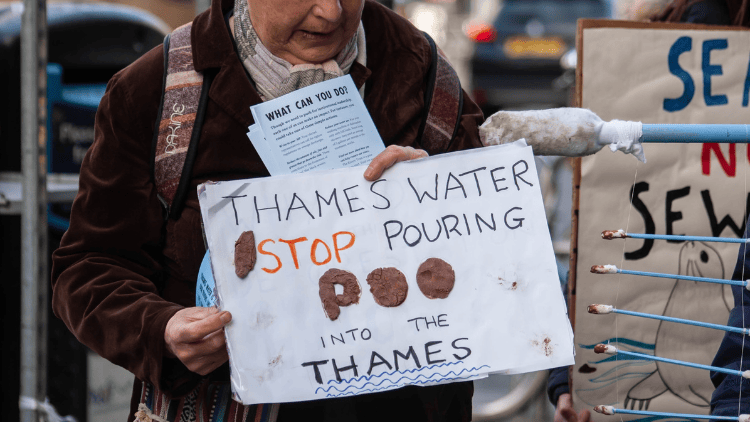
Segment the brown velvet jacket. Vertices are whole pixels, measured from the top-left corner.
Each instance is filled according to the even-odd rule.
[[[210,10],[195,18],[191,34],[195,70],[217,72],[212,85],[186,204],[179,218],[165,222],[150,167],[153,132],[162,91],[163,53],[160,45],[111,78],[96,115],[95,141],[84,159],[80,175],[80,189],[72,209],[71,224],[52,260],[53,309],[80,341],[105,358],[175,396],[186,394],[201,378],[187,370],[178,360],[165,358],[164,332],[168,320],[181,308],[195,306],[195,285],[200,262],[205,252],[196,189],[201,182],[269,176],[267,170],[245,134],[253,121],[249,106],[261,101],[237,56],[224,16],[233,6],[232,0],[214,0]],[[355,63],[350,72],[357,86],[367,83],[364,101],[385,144],[420,146],[416,138],[422,115],[426,76],[431,60],[430,48],[421,33],[405,20],[377,3],[367,0],[362,19],[367,39],[367,68]],[[463,114],[460,127],[448,150],[461,150],[480,146],[477,126],[483,121],[480,110],[464,92]],[[450,388],[462,392],[461,407],[470,412],[472,386],[462,383]],[[431,391],[449,401],[441,387],[421,388],[420,398]],[[226,365],[210,376],[215,379],[228,379]],[[371,396],[394,397],[404,393],[393,392]]]

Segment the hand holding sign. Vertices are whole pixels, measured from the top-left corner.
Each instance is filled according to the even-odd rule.
[[[224,326],[232,320],[231,314],[226,311],[220,312],[214,308],[191,307],[180,310],[168,321],[164,336],[167,350],[169,356],[178,358],[190,370],[201,375],[206,375],[226,362],[228,358],[225,343]]]
[[[398,162],[428,157],[428,153],[423,150],[410,147],[404,147],[396,145],[391,145],[375,157],[368,166],[364,174],[365,179],[369,181],[374,181],[380,177],[385,170],[391,167]]]

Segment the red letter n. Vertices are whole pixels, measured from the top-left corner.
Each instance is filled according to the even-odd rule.
[[[702,173],[705,175],[710,175],[711,159],[711,151],[713,151],[716,155],[722,168],[728,177],[735,177],[736,169],[736,161],[735,144],[729,144],[729,161],[726,160],[721,149],[720,148],[718,143],[704,143],[703,145],[701,158],[702,160]]]

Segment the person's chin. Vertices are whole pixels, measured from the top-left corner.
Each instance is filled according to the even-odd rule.
[[[321,64],[328,60],[336,57],[338,53],[335,46],[317,46],[313,47],[309,47],[301,49],[295,54],[296,59],[302,62],[312,64]]]
[[[329,33],[314,33],[303,31],[298,31],[294,38],[294,55],[299,59],[309,63],[322,63],[336,56],[346,45],[340,42],[341,34],[336,30]]]

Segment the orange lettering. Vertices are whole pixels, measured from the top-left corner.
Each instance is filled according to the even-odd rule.
[[[333,241],[335,253],[338,262],[341,263],[341,260],[339,252],[349,248],[354,244],[355,240],[355,236],[352,232],[341,231],[333,234]],[[344,246],[340,248],[338,247],[337,236],[342,234],[346,234],[350,236],[349,242]]]
[[[322,265],[326,264],[331,261],[332,255],[329,246],[323,241],[319,239],[315,239],[312,245],[311,250],[310,256],[312,261],[315,265]],[[326,259],[322,262],[318,262],[316,258],[316,250],[318,244],[322,244],[326,248],[328,255]]]
[[[266,239],[261,242],[258,246],[258,250],[261,254],[273,256],[277,262],[277,267],[273,269],[263,268],[261,269],[264,271],[271,274],[275,273],[281,269],[282,265],[280,258],[276,255],[270,252],[268,252],[263,249],[264,245],[268,242],[275,243],[272,239]]]
[[[296,243],[297,243],[309,240],[305,237],[301,237],[296,239],[290,240],[279,239],[279,241],[288,244],[290,251],[292,255],[293,261],[296,269],[299,269],[299,267],[296,249]]]

